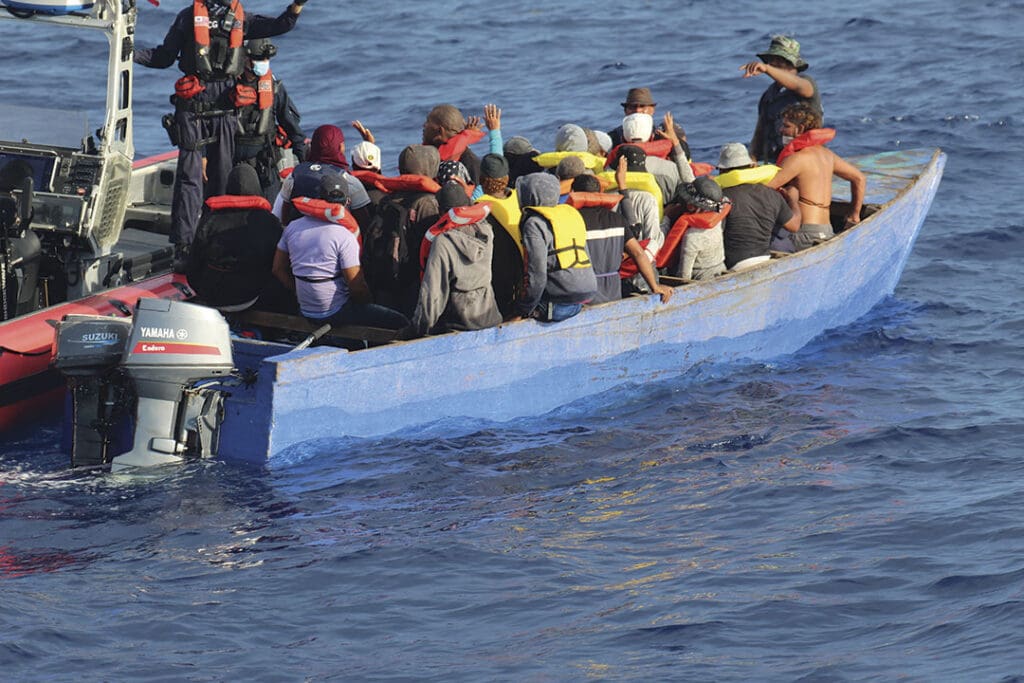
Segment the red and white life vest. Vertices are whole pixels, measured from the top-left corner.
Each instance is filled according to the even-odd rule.
[[[294,197],[290,200],[296,210],[306,216],[343,226],[356,237],[361,247],[362,242],[359,224],[349,210],[342,204],[328,202],[324,200],[305,197]]]
[[[422,277],[429,254],[435,240],[441,235],[448,231],[462,226],[474,224],[486,219],[491,211],[490,206],[486,204],[472,204],[467,206],[454,207],[447,212],[433,225],[427,230],[421,243],[420,252],[420,273]]]

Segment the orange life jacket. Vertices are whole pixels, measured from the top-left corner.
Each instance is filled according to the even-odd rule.
[[[679,246],[687,229],[691,228],[702,229],[710,229],[719,224],[731,212],[732,204],[726,203],[720,212],[707,212],[683,214],[676,220],[666,237],[664,242],[656,257],[654,267],[659,268],[674,267],[679,257]],[[632,277],[640,271],[631,256],[625,256],[620,270],[620,277],[625,278]]]
[[[610,210],[614,209],[622,200],[623,196],[619,194],[579,192],[570,192],[568,196],[567,204],[577,209],[597,206],[604,207]]]
[[[273,77],[270,71],[259,78],[255,87],[238,82],[231,94],[232,101],[236,108],[240,108],[255,105],[261,110],[270,109],[273,105]]]
[[[694,174],[695,177],[710,175],[716,168],[711,164],[700,162],[693,162],[691,161],[689,165]]]
[[[642,148],[646,155],[660,158],[667,159],[673,150],[673,145],[671,141],[662,137],[661,139],[653,140],[646,142],[633,142],[623,143],[614,147],[607,155],[606,168],[611,168],[612,160],[616,159],[619,149],[626,144]]]
[[[440,217],[438,221],[426,231],[420,247],[420,277],[422,278],[430,251],[436,238],[448,231],[466,225],[470,225],[485,220],[490,213],[490,206],[486,204],[472,204],[467,206],[454,207]]]
[[[719,212],[707,212],[683,214],[676,220],[666,237],[662,248],[658,254],[655,265],[659,268],[672,267],[678,262],[679,254],[679,246],[686,231],[691,228],[698,229],[709,229],[714,227],[724,220],[731,210],[732,204],[727,202]]]
[[[784,159],[801,150],[812,146],[823,145],[835,138],[836,133],[835,129],[825,128],[807,130],[792,140],[789,144],[785,146],[779,154],[776,161],[776,165],[780,165]]]
[[[224,56],[223,63],[214,64],[211,58],[211,50],[210,19],[205,0],[193,0],[193,29],[195,56],[195,65],[197,74],[205,77],[221,70],[225,75],[237,76],[242,73],[245,62],[245,55],[243,46],[245,13],[239,0],[234,0],[223,19],[224,23],[231,22],[228,40],[228,52]]]
[[[354,177],[360,181],[366,189],[376,189],[376,185],[377,181],[383,179],[383,175],[377,172],[366,169],[353,169],[348,172]]]
[[[485,133],[480,130],[467,128],[448,139],[438,147],[441,161],[458,161],[465,152],[469,145],[474,144],[485,138]]]
[[[407,191],[424,192],[435,194],[441,189],[439,184],[433,179],[422,175],[414,174],[401,174],[403,175],[389,177],[381,176],[374,182],[374,187],[386,193],[402,192]]]
[[[239,195],[223,195],[208,198],[205,202],[206,206],[212,211],[216,211],[242,209],[255,209],[271,211],[272,207],[268,200],[261,196]]]

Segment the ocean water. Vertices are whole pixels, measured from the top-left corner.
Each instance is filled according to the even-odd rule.
[[[950,156],[944,181],[896,293],[865,317],[769,364],[726,366],[601,398],[541,417],[473,429],[459,439],[428,432],[360,442],[264,470],[214,460],[147,481],[69,472],[57,447],[60,425],[46,420],[0,441],[0,678],[15,681],[413,681],[1015,681],[1024,678],[1024,274],[1024,222],[1018,189],[1024,141],[1024,2],[940,2],[612,2],[372,4],[311,0],[295,32],[281,38],[274,65],[310,126],[360,119],[376,133],[392,170],[400,148],[418,140],[425,111],[446,100],[476,113],[489,101],[503,107],[503,130],[548,149],[561,122],[611,129],[628,87],[645,84],[686,129],[696,160],[714,162],[721,143],[749,138],[764,79],[740,79],[738,68],[780,31],[795,34],[822,90],[827,122],[839,130],[833,148],[844,154],[939,146]],[[96,37],[40,40],[31,27],[4,22],[0,84],[14,103],[76,102],[96,87],[87,71],[48,88],[32,87],[97,53]],[[159,121],[176,72],[139,69],[136,78],[136,141],[139,157],[167,149]],[[159,9],[140,2],[139,44],[155,45],[183,3],[165,1]],[[248,10],[275,14],[284,3],[251,0]]]

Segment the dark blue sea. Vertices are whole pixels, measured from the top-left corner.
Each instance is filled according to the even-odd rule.
[[[280,38],[273,70],[285,81],[308,126],[361,120],[375,132],[392,171],[401,147],[418,140],[424,115],[435,103],[452,102],[475,114],[489,101],[504,108],[503,131],[549,149],[557,126],[568,121],[606,130],[618,124],[626,89],[645,84],[685,128],[696,160],[715,162],[720,144],[749,139],[764,78],[743,80],[738,70],[779,31],[796,35],[819,83],[839,154],[939,146],[949,155],[945,178],[896,293],[863,318],[768,364],[722,366],[506,424],[467,426],[457,439],[413,431],[261,469],[217,461],[192,464],[156,480],[131,480],[69,472],[54,419],[24,429],[0,442],[0,678],[9,681],[961,681],[997,683],[1024,680],[1024,213],[1020,187],[1024,142],[1024,6],[1019,0],[810,2],[683,1],[519,3],[358,3],[310,0],[295,32]],[[71,75],[85,58],[99,54],[98,36],[41,39],[30,27],[3,22],[1,87],[16,102],[70,108],[89,93],[89,74]],[[139,158],[168,149],[160,120],[176,71],[136,71],[136,144]],[[139,44],[155,45],[184,2],[165,0],[159,10],[140,0]],[[250,0],[248,10],[276,15],[285,3]]]

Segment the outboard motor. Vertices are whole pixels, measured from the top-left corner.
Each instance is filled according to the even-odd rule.
[[[118,368],[130,334],[132,320],[90,315],[69,315],[58,325],[53,356],[53,365],[66,376],[71,398],[71,466],[95,466],[109,463],[112,457],[126,449],[117,443],[117,433],[126,429],[133,402],[131,393]]]
[[[207,457],[216,454],[223,415],[223,394],[215,380],[233,373],[233,365],[229,326],[221,314],[213,309],[185,302],[140,298],[135,310],[132,330],[120,368],[129,379],[137,398],[134,445],[132,451],[112,459],[112,471],[177,462],[187,456]]]
[[[72,466],[111,464],[112,471],[180,462],[187,457],[205,457],[217,454],[224,395],[217,380],[234,372],[228,323],[217,310],[193,304],[145,297],[137,303],[133,320],[96,316],[67,316],[58,326],[53,364],[66,376],[72,393]],[[132,444],[118,444],[119,428],[125,426],[134,411],[134,438]]]

